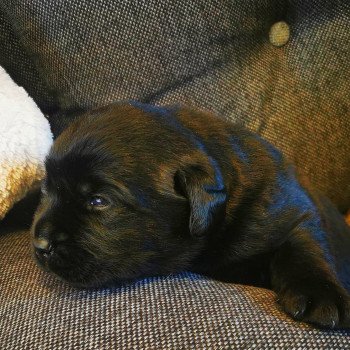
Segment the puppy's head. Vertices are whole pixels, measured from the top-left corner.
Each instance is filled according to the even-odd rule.
[[[127,280],[157,274],[167,274],[188,268],[203,248],[214,217],[224,201],[223,184],[218,182],[218,176],[206,154],[186,135],[174,129],[158,110],[158,117],[128,105],[112,105],[85,115],[74,123],[58,137],[46,161],[46,178],[43,184],[43,196],[32,226],[33,242],[36,260],[43,268],[52,272],[64,280],[79,286],[95,286],[117,281]]]

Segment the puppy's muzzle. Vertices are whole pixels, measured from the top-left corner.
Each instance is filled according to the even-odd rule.
[[[54,234],[52,225],[48,222],[44,220],[39,220],[35,226],[34,231],[34,237],[32,242],[34,247],[36,256],[42,261],[48,260],[54,253],[58,243],[57,238]],[[60,241],[64,240],[64,235],[60,235]]]
[[[44,253],[48,253],[52,250],[52,246],[48,240],[44,238],[34,238],[33,243],[34,247],[38,250]]]

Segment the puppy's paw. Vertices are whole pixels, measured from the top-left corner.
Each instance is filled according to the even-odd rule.
[[[337,287],[329,287],[325,290],[319,290],[313,288],[308,291],[306,290],[300,291],[289,289],[287,289],[283,292],[279,293],[278,298],[280,304],[284,310],[295,319],[301,321],[311,323],[319,327],[326,328],[350,328],[350,298],[344,291],[339,291]]]

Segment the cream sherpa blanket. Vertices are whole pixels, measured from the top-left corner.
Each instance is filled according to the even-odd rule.
[[[36,105],[23,88],[16,85],[1,66],[0,69],[0,220],[4,217],[7,212],[17,201],[21,199],[34,184],[38,180],[42,179],[44,172],[43,162],[52,142],[52,136],[49,125],[47,120]]]

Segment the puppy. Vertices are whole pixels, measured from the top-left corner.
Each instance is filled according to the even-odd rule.
[[[301,182],[292,166],[276,148],[258,136],[243,128],[206,113],[179,107],[156,107],[132,102],[111,105],[88,112],[76,120],[57,138],[46,161],[47,176],[42,189],[43,195],[33,223],[33,243],[38,264],[69,283],[83,287],[97,286],[126,281],[151,275],[162,275],[189,270],[223,280],[270,288],[274,290],[283,309],[294,318],[324,327],[350,327],[350,230],[342,217],[327,199],[309,191]]]

